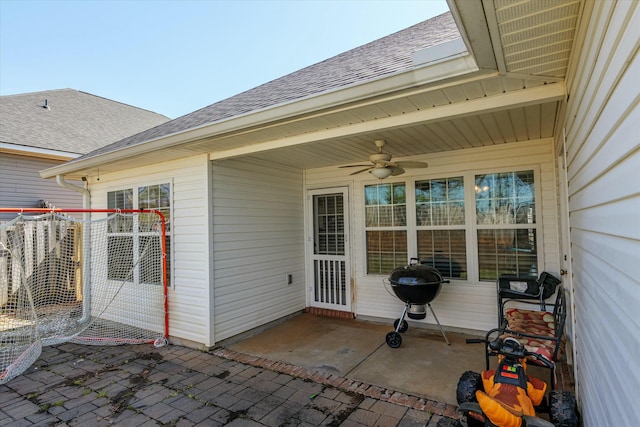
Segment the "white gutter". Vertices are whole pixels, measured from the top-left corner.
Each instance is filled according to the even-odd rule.
[[[83,301],[83,316],[76,321],[81,324],[86,322],[89,318],[91,310],[90,299],[90,288],[89,284],[91,279],[91,216],[90,212],[84,212],[83,215],[84,224],[82,228],[83,254],[83,281],[82,285]],[[70,183],[65,180],[63,175],[56,175],[56,181],[58,185],[65,188],[82,194],[83,198],[83,209],[90,209],[91,203],[89,190],[85,188]]]

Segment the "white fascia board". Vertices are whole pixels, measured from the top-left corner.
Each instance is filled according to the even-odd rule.
[[[70,160],[81,156],[81,154],[62,151],[29,146],[0,142],[0,152],[11,153],[35,157],[56,159],[57,160]]]
[[[105,154],[53,167],[39,172],[44,179],[59,175],[66,175],[82,169],[90,168],[113,162],[136,155],[184,144],[202,139],[241,131],[249,127],[253,128],[275,122],[281,122],[299,116],[304,116],[302,120],[317,111],[323,111],[337,108],[342,105],[374,97],[378,97],[444,80],[450,80],[479,70],[469,54],[445,60],[430,66],[425,66],[395,74],[365,83],[361,83],[301,99],[236,116],[220,121],[161,137]]]
[[[463,0],[447,0],[448,5],[457,26],[461,34],[463,40],[468,50],[474,58],[480,69],[487,70],[497,70],[498,68],[491,38],[485,13],[483,2],[480,0],[475,1]]]

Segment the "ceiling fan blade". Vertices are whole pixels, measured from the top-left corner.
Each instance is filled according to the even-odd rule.
[[[393,165],[402,168],[425,168],[429,166],[426,162],[406,161],[400,161],[398,162],[394,162]]]
[[[370,170],[374,168],[373,166],[369,166],[371,167],[366,167],[366,168],[352,173],[349,175],[354,175],[359,174],[366,171]]]
[[[379,151],[369,156],[370,165],[366,164],[356,164],[339,166],[339,168],[350,168],[357,167],[364,168],[350,174],[351,175],[359,174],[367,171],[374,172],[374,176],[380,179],[383,179],[389,176],[397,176],[405,173],[405,168],[426,168],[428,165],[424,162],[409,161],[393,162],[391,154],[383,152],[382,149],[385,144],[385,140],[375,140],[375,144]]]

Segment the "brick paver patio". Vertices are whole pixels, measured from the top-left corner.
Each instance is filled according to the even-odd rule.
[[[146,345],[110,347],[97,347],[72,344],[44,347],[41,357],[27,372],[0,387],[0,425],[23,426],[39,425],[72,426],[195,426],[420,426],[435,427],[441,416],[456,416],[455,407],[422,398],[279,362],[262,359],[220,348],[205,352],[172,345],[160,348]]]

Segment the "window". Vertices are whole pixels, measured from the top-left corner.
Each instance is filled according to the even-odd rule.
[[[475,196],[479,273],[479,280],[496,280],[500,274],[515,274],[521,276],[537,277],[537,237],[535,209],[535,191],[533,171],[483,174],[475,176]]]
[[[417,253],[420,261],[438,269],[444,277],[467,279],[467,274],[464,190],[464,181],[463,177],[447,178],[421,181],[415,182],[417,245]]]
[[[148,216],[142,215],[138,216],[134,223],[133,219],[110,221],[108,240],[108,278],[114,280],[125,280],[137,283],[162,284],[162,269],[155,265],[156,260],[146,255],[144,250],[152,239],[158,239],[153,229],[151,223],[156,221],[155,215],[149,214]],[[171,200],[170,184],[153,185],[108,192],[107,197],[107,208],[112,209],[155,209],[161,212],[165,218],[166,246],[167,255],[171,253],[170,248]],[[167,256],[167,278],[170,282],[170,256]],[[135,263],[139,257],[139,263]]]
[[[314,196],[314,208],[315,216],[314,229],[316,246],[315,253],[326,255],[345,255],[345,241],[344,236],[345,230],[344,225],[344,203],[342,194],[330,194],[326,195],[318,195]]]
[[[538,225],[536,221],[535,175],[533,170],[477,174],[470,172],[460,176],[365,186],[365,215],[367,272],[371,274],[388,274],[395,268],[406,264],[411,256],[436,268],[447,278],[486,281],[494,281],[502,274],[514,274],[534,277],[538,275]]]
[[[114,191],[108,193],[108,199],[107,204],[109,209],[133,209],[133,189],[127,189]]]
[[[365,187],[365,221],[367,245],[367,273],[385,274],[391,271],[395,266],[407,264],[407,236],[406,187],[404,183],[398,184],[378,184]]]

